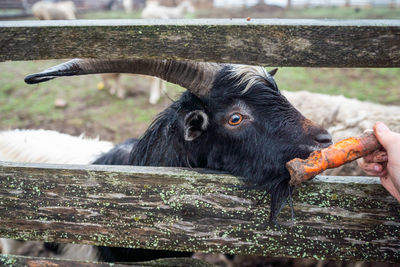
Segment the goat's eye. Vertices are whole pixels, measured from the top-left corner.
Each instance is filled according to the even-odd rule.
[[[242,122],[243,116],[241,114],[237,113],[233,114],[230,118],[228,124],[234,126],[238,125]]]

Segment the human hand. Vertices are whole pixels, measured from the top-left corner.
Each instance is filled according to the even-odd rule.
[[[382,122],[377,122],[374,126],[374,132],[383,149],[375,152],[357,161],[358,165],[369,175],[374,176],[379,176],[382,184],[388,191],[393,196],[400,202],[400,134],[393,132]]]

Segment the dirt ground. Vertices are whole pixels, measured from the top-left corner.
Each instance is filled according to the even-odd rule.
[[[129,110],[121,114],[111,114],[105,116],[103,120],[99,122],[87,117],[81,117],[83,110],[96,110],[106,106],[108,101],[124,101],[115,98],[114,96],[109,96],[109,100],[105,99],[104,101],[94,103],[90,103],[87,96],[83,96],[76,99],[76,103],[87,103],[78,107],[64,108],[62,118],[56,119],[52,119],[45,116],[39,117],[34,120],[24,116],[24,113],[17,114],[25,123],[18,128],[27,129],[41,129],[54,130],[76,136],[83,134],[89,137],[95,138],[99,137],[103,140],[111,141],[117,143],[133,137],[137,138],[141,136],[149,126],[149,121],[140,121],[133,123],[130,120]],[[151,110],[162,111],[172,102],[168,99],[164,97],[161,101],[155,105],[151,105]],[[130,94],[127,98],[138,98],[144,102],[147,100],[147,93],[140,90],[138,94]],[[144,110],[150,105],[144,104],[139,106]],[[100,92],[106,94],[108,92]]]

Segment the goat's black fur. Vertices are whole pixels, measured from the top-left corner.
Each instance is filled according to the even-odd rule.
[[[138,142],[138,140],[133,138],[131,138],[122,143],[117,145],[107,153],[104,154],[97,159],[93,164],[112,165],[129,165],[129,156],[134,147]]]
[[[287,100],[280,92],[272,78],[265,79],[265,83],[259,82],[243,93],[245,85],[237,86],[238,78],[232,77],[231,70],[224,68],[219,74],[209,96],[201,99],[189,92],[185,92],[179,100],[175,102],[158,116],[140,140],[131,139],[119,145],[96,160],[93,164],[137,165],[142,166],[164,166],[206,168],[225,171],[237,176],[243,177],[248,181],[264,187],[271,193],[272,197],[280,199],[276,204],[273,200],[272,210],[278,209],[281,202],[286,200],[288,193],[288,185],[289,175],[285,167],[285,163],[295,157],[306,158],[311,151],[300,146],[316,146],[313,133],[304,129],[302,124],[305,119]],[[209,125],[198,138],[192,141],[186,141],[184,137],[185,128],[184,119],[187,114],[194,111],[201,111],[208,116]],[[223,125],[226,121],[226,115],[234,111],[234,105],[244,105],[253,118],[246,126],[228,129]],[[316,129],[323,133],[323,129]]]
[[[131,139],[115,148],[95,161],[94,164],[110,164],[127,165],[188,167],[205,168],[225,171],[237,176],[241,176],[249,182],[264,187],[271,195],[271,211],[270,220],[275,221],[279,212],[285,204],[291,191],[288,182],[290,177],[284,163],[295,157],[306,158],[311,151],[310,147],[317,145],[315,135],[327,132],[317,126],[304,127],[305,118],[294,108],[280,92],[272,77],[262,77],[245,92],[246,83],[239,85],[239,77],[233,76],[231,67],[226,67],[220,71],[208,96],[200,98],[187,91],[180,98],[158,116],[140,140]],[[245,113],[247,120],[237,127],[231,127],[226,124],[230,114],[237,112]],[[100,248],[101,253],[106,260],[114,260],[115,249]],[[187,115],[192,112],[199,115],[188,119]],[[189,142],[184,134],[192,134]]]

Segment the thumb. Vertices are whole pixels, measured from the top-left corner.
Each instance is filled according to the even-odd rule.
[[[390,153],[390,150],[396,149],[397,146],[400,145],[400,134],[395,133],[390,130],[385,124],[381,122],[377,122],[374,126],[374,132],[379,142],[385,149],[387,151]]]

